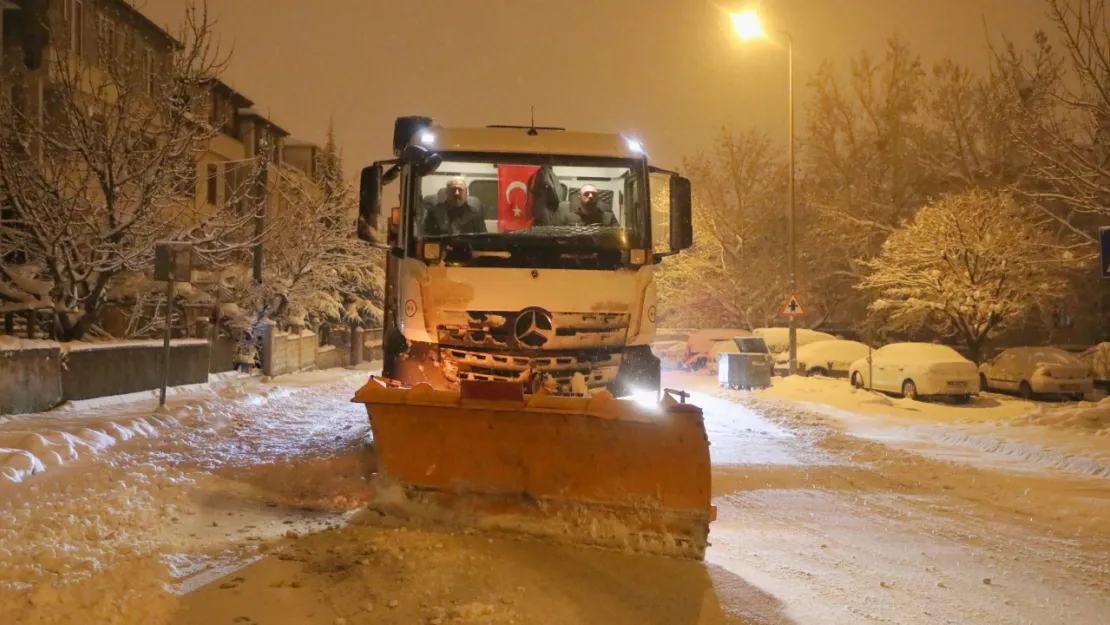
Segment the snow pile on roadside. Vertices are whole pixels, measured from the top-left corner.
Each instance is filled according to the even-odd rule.
[[[80,428],[73,432],[61,431],[0,433],[0,480],[18,483],[31,475],[41,473],[52,467],[58,467],[95,455],[120,442],[138,438],[147,438],[157,436],[161,430],[178,426],[178,421],[172,417],[151,415],[121,422],[112,421],[93,427]]]
[[[1034,443],[1018,439],[977,435],[968,432],[929,426],[908,428],[907,435],[924,435],[934,442],[946,445],[953,445],[979,452],[984,452],[999,461],[1006,460],[1013,461],[1003,465],[1011,469],[1022,469],[1035,472],[1044,469],[1053,469],[1069,473],[1103,478],[1110,477],[1110,465],[1097,457],[1097,450],[1085,450],[1089,455],[1080,455],[1068,452],[1067,448],[1060,448],[1040,442]],[[999,436],[1000,432],[991,432],[994,436]]]
[[[1095,430],[1099,436],[1110,434],[1110,397],[1096,403],[1082,402],[1075,406],[1070,406],[1066,408],[1050,408],[1041,406],[1025,417],[1015,420],[1016,424],[1042,425],[1070,429]]]

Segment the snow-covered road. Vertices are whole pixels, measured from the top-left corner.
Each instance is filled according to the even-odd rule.
[[[231,377],[174,395],[166,412],[156,412],[153,399],[88,403],[41,415],[0,420],[0,623],[326,623],[967,623],[1102,623],[1110,601],[1110,478],[1103,470],[1108,437],[1084,415],[1082,429],[1062,427],[1070,416],[993,397],[970,407],[935,407],[849,393],[841,381],[792,379],[765,393],[720,392],[705,376],[671,376],[666,385],[690,389],[705,411],[714,468],[713,489],[719,511],[706,564],[482,536],[372,527],[355,523],[373,463],[364,408],[348,400],[369,372],[336,370],[284,376],[271,382]]]

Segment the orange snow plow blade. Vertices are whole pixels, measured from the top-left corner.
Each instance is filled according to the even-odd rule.
[[[464,382],[459,391],[438,391],[423,383],[410,389],[393,388],[372,378],[351,401],[367,405],[378,463],[373,508],[389,516],[490,530],[522,533],[582,543],[696,559],[704,558],[709,524],[716,512],[711,503],[709,448],[700,408],[665,396],[657,406],[644,406],[603,393],[590,398],[559,397],[540,392],[525,398],[518,383]]]

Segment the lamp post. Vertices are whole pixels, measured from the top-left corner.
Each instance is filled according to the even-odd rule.
[[[797,291],[796,272],[795,224],[795,158],[793,54],[793,36],[788,32],[780,29],[779,33],[786,38],[788,50],[789,135],[789,197],[788,220],[788,286],[790,295]],[[738,37],[742,40],[762,39],[767,38],[760,19],[755,10],[750,9],[739,13],[730,14],[733,27]],[[795,317],[789,316],[789,375],[795,375],[797,368],[797,331]]]

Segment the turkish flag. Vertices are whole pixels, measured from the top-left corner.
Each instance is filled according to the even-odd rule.
[[[507,232],[532,227],[532,198],[529,192],[531,180],[539,169],[538,166],[498,165],[498,232]]]

